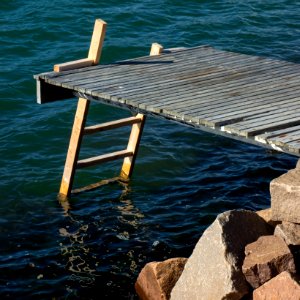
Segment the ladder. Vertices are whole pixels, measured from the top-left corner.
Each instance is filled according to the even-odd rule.
[[[59,193],[59,199],[61,200],[69,198],[72,192],[73,183],[76,170],[96,165],[102,163],[119,159],[123,159],[120,175],[117,179],[124,180],[129,180],[132,174],[142,134],[145,121],[145,115],[139,113],[135,116],[113,121],[86,127],[85,126],[90,104],[90,100],[79,97],[67,154],[61,183]],[[132,126],[127,148],[123,150],[89,158],[78,160],[81,145],[83,136],[122,127],[124,126]],[[54,72],[60,72],[95,65],[99,63],[100,58],[107,25],[102,19],[96,19],[94,27],[89,52],[87,58],[60,64],[54,65]],[[162,52],[163,47],[157,43],[153,43],[150,51],[150,55],[158,55]],[[100,186],[94,183],[93,187]],[[110,183],[110,180],[105,181]]]

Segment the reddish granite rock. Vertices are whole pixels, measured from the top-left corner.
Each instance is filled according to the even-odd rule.
[[[287,222],[283,222],[283,223],[276,226],[274,233],[274,235],[281,237],[286,243],[289,247],[291,245],[296,246],[300,245],[300,224],[298,224]],[[299,213],[300,215],[300,210]]]
[[[268,224],[274,228],[277,227],[275,226],[279,224],[282,222],[278,221],[273,221],[272,218],[272,212],[271,208],[266,209],[262,210],[256,212],[259,216],[265,220]]]
[[[300,215],[299,211],[300,203],[300,167],[295,169],[291,170],[279,177],[271,181],[270,186],[271,199],[272,219],[274,221],[285,221],[295,223],[300,223]]]
[[[171,293],[171,300],[207,300],[211,299],[216,300],[238,300],[248,293],[249,287],[244,277],[241,269],[244,257],[244,250],[246,245],[256,240],[259,236],[269,234],[270,229],[268,224],[254,212],[243,210],[235,210],[222,213],[217,218],[205,231],[195,247],[193,252],[186,264],[182,274],[175,285]]]
[[[253,293],[253,300],[300,300],[300,290],[299,277],[297,278],[293,275],[286,271],[281,273],[255,290]]]
[[[142,300],[166,300],[170,299],[170,295],[171,291],[182,272],[185,264],[188,258],[172,258],[162,262],[153,262],[146,264],[140,273],[135,284],[135,288],[138,295]]]
[[[284,271],[296,272],[295,267],[293,256],[287,245],[285,243],[280,237],[274,236],[261,236],[257,241],[250,244],[246,246],[245,251],[246,256],[243,264],[242,269],[246,279],[253,288],[257,288],[258,287],[278,274]]]
[[[300,169],[300,158],[297,162],[296,167],[294,168],[299,169]]]

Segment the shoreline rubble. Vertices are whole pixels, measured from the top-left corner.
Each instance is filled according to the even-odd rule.
[[[300,300],[300,295],[300,159],[295,169],[291,170],[270,182],[271,208],[255,212],[248,210],[232,210],[219,214],[216,219],[203,233],[189,258],[172,258],[162,262],[153,262],[146,264],[139,276],[135,285],[137,294],[141,300],[211,300],[242,300],[246,299],[261,300],[275,299],[284,300]]]

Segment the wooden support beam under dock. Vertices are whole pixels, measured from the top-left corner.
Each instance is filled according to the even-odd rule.
[[[194,48],[166,50],[159,55],[141,57],[105,65],[91,66],[68,71],[44,73],[34,76],[38,82],[38,96],[40,104],[62,99],[62,95],[67,98],[75,96],[108,104],[127,108],[147,114],[151,114],[180,122],[207,131],[263,146],[295,155],[300,157],[300,65],[294,63],[272,59],[218,50],[208,46],[199,46]]]

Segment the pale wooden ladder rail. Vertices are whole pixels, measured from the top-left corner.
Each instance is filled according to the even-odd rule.
[[[59,193],[60,198],[66,197],[70,197],[71,189],[73,184],[76,166],[79,154],[82,139],[83,131],[85,125],[89,107],[90,101],[83,98],[79,98],[71,135],[68,151],[63,174],[60,188]],[[92,38],[88,55],[87,59],[60,64],[54,66],[54,71],[58,72],[63,71],[74,69],[86,66],[95,65],[99,63],[101,53],[104,39],[106,31],[106,22],[98,18],[95,22]]]
[[[85,127],[90,101],[83,98],[79,98],[68,150],[63,174],[59,192],[59,196],[60,200],[67,199],[71,193],[76,169],[92,166],[101,163],[123,158],[124,159],[119,178],[122,180],[128,180],[132,174],[142,134],[145,121],[145,116],[142,114],[137,114],[136,116],[87,127]],[[83,135],[93,134],[94,133],[117,128],[128,125],[132,125],[129,141],[126,149],[86,159],[78,160]],[[106,23],[102,20],[96,19],[89,51],[88,58],[60,64],[54,65],[54,71],[59,72],[98,64],[100,59],[104,39],[106,30]],[[158,55],[163,51],[163,47],[157,43],[153,43],[151,48],[150,55]],[[92,184],[93,187],[101,186],[101,184]],[[90,189],[86,187],[78,190],[78,191]],[[106,180],[107,184],[112,181]]]

